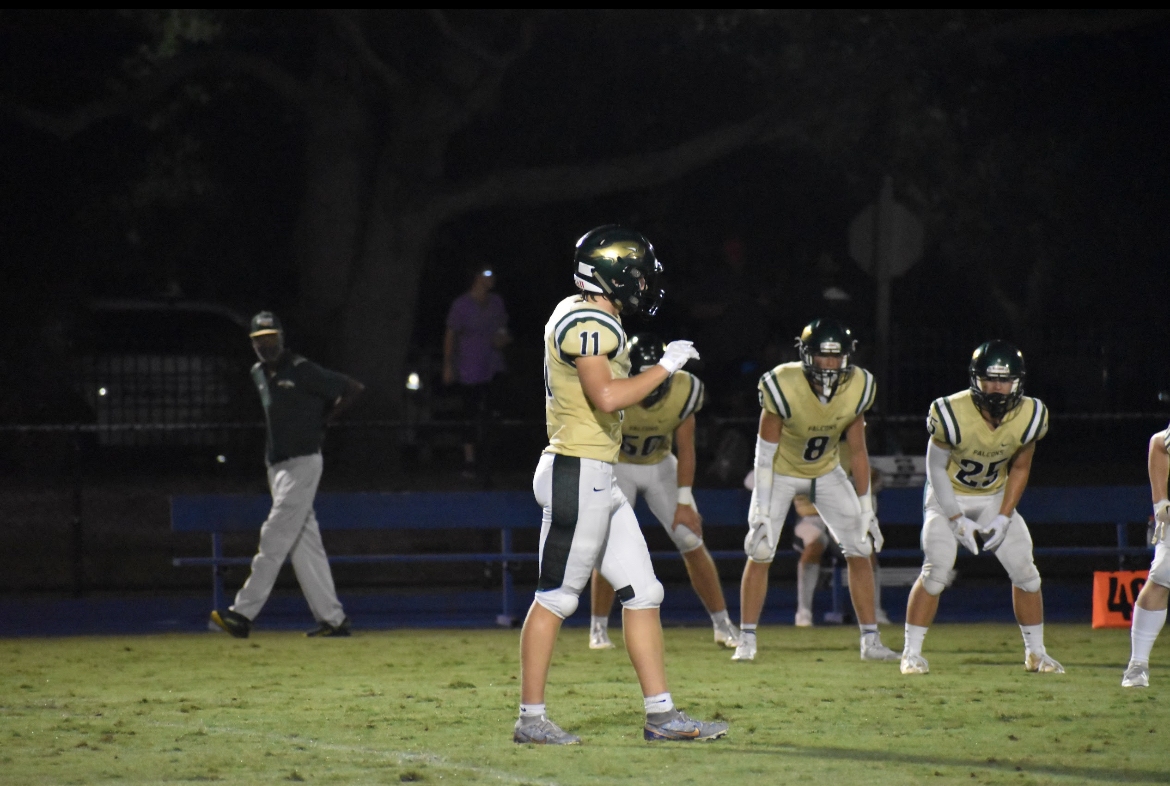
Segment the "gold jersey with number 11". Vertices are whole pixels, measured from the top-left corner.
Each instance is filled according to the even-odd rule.
[[[585,395],[576,367],[577,358],[585,356],[606,356],[614,379],[628,377],[630,363],[626,335],[619,319],[577,294],[560,301],[545,327],[544,379],[546,402],[546,427],[549,440],[546,452],[616,463],[621,442],[621,412],[605,413],[595,407]]]

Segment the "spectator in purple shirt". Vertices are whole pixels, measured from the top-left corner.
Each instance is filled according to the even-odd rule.
[[[444,344],[443,383],[449,385],[455,385],[461,399],[463,419],[477,422],[475,426],[466,428],[463,435],[464,477],[475,477],[476,445],[482,441],[483,417],[488,412],[491,383],[504,368],[503,348],[512,340],[507,327],[507,315],[502,298],[494,292],[495,276],[491,267],[481,266],[475,270],[470,289],[455,300],[449,310]]]

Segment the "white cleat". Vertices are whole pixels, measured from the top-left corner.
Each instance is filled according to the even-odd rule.
[[[1049,655],[1038,655],[1030,651],[1026,653],[1025,664],[1026,671],[1038,673],[1056,673],[1060,674],[1065,673],[1063,666]]]
[[[739,642],[734,653],[731,657],[731,661],[753,661],[756,655],[757,647],[756,636],[752,635],[741,635]]]
[[[726,623],[719,623],[714,625],[714,642],[717,644],[727,648],[737,648],[741,638],[739,629],[729,621]]]
[[[609,640],[607,629],[596,626],[591,626],[589,642],[589,648],[596,650],[612,649],[616,646]]]
[[[864,661],[901,661],[901,655],[882,644],[879,635],[871,633],[861,637],[860,650],[860,659]]]
[[[900,672],[905,675],[918,674],[925,674],[929,673],[929,666],[927,661],[921,654],[905,653],[901,656]]]
[[[1144,688],[1149,686],[1149,670],[1148,663],[1132,662],[1131,660],[1124,674],[1121,683],[1121,687],[1137,687]]]
[[[813,627],[814,623],[813,616],[811,610],[802,609],[798,609],[795,614],[795,618],[794,625],[797,627]]]

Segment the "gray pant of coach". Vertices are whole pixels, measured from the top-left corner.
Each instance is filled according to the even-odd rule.
[[[273,502],[269,516],[261,528],[259,550],[252,562],[251,574],[236,596],[232,610],[254,620],[267,600],[286,556],[290,558],[297,579],[315,620],[338,626],[346,617],[338,599],[313,507],[313,503],[322,472],[323,463],[321,453],[291,458],[268,467],[268,476]]]

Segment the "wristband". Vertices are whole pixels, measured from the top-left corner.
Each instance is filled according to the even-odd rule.
[[[864,494],[859,496],[859,500],[863,513],[874,513],[872,494],[870,489]]]
[[[692,487],[688,486],[678,487],[677,501],[679,505],[684,505],[692,507],[695,507],[695,504],[692,492]]]

